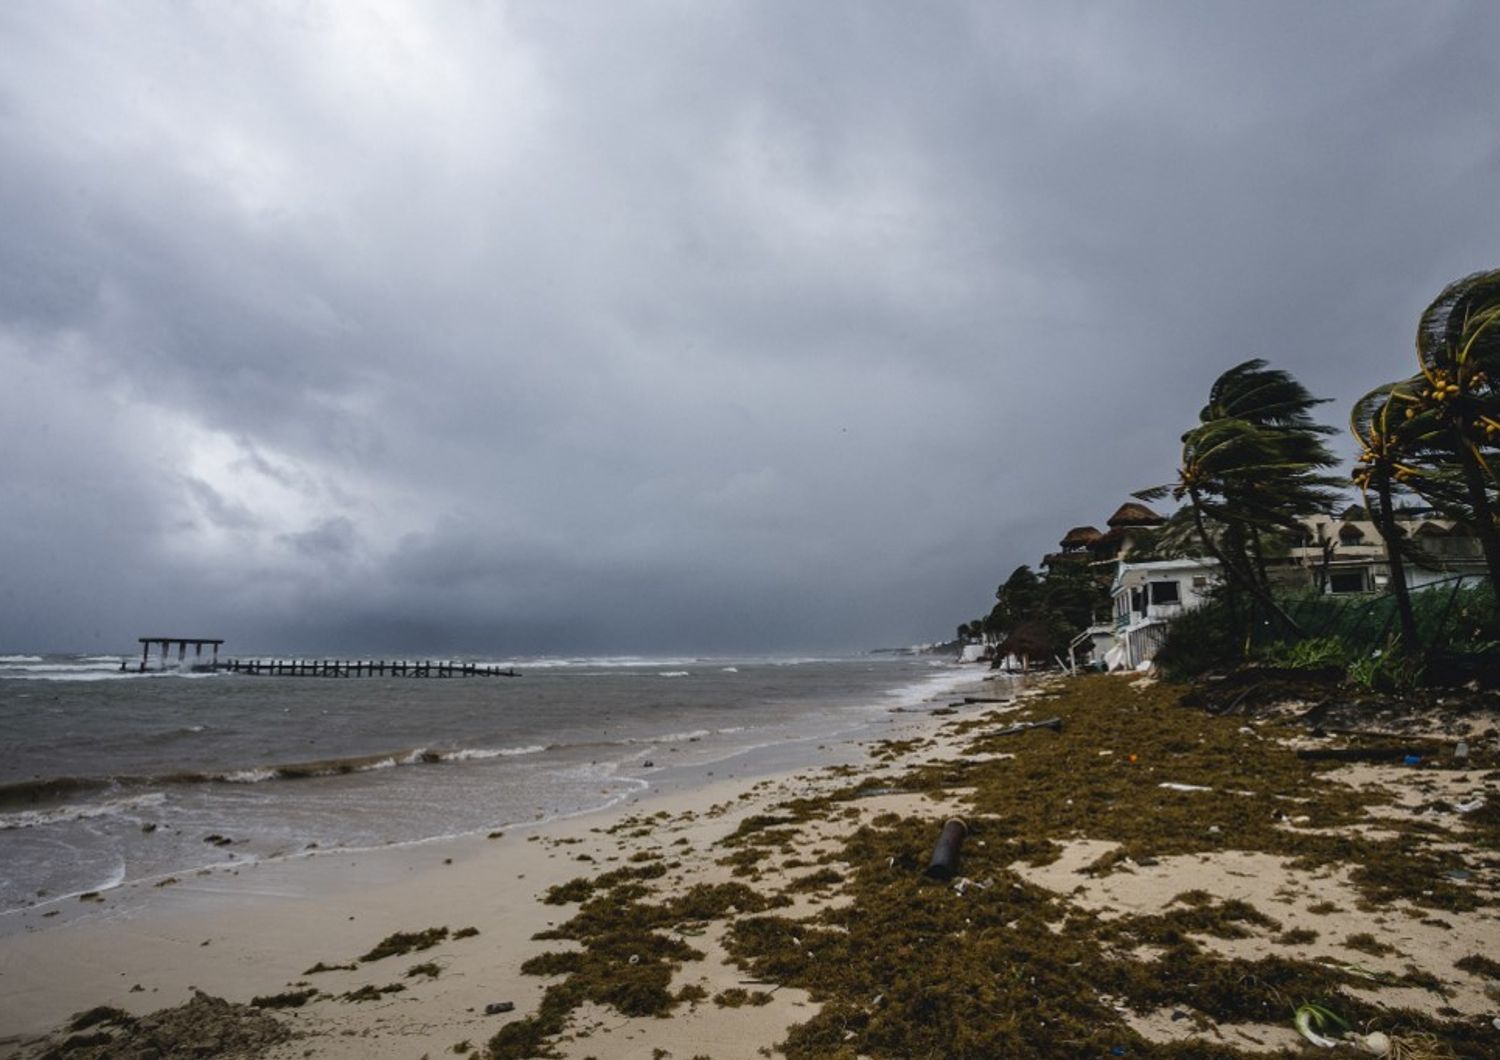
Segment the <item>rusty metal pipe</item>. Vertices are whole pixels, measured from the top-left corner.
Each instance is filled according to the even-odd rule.
[[[955,818],[945,822],[925,873],[928,877],[941,880],[950,880],[956,875],[961,847],[968,829],[962,820]]]

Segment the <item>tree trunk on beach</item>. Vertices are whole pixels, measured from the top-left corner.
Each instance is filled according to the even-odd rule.
[[[1202,516],[1202,501],[1196,490],[1190,488],[1188,492],[1191,500],[1196,529],[1205,548],[1219,563],[1227,578],[1245,589],[1256,601],[1264,606],[1296,636],[1305,637],[1306,633],[1276,601],[1268,591],[1257,580],[1252,572],[1242,570],[1230,561],[1228,553],[1219,547],[1208,530]]]
[[[1405,563],[1402,551],[1402,532],[1395,520],[1391,496],[1391,487],[1388,475],[1375,476],[1379,515],[1378,528],[1384,540],[1390,571],[1392,591],[1396,598],[1402,642],[1408,652],[1417,653],[1421,648],[1405,573]]]

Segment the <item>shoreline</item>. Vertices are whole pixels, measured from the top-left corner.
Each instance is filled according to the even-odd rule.
[[[890,723],[890,707],[941,694],[943,686],[973,679],[950,666],[926,664],[882,673],[884,666],[868,666],[843,690],[819,674],[803,714],[795,697],[800,678],[786,680],[764,665],[745,677],[699,679],[699,690],[689,682],[627,681],[613,674],[599,703],[605,719],[596,730],[576,724],[576,694],[598,698],[600,685],[569,673],[502,702],[504,709],[538,700],[542,719],[512,729],[496,720],[494,703],[440,698],[433,729],[402,723],[397,739],[358,737],[340,751],[314,729],[306,734],[325,742],[313,758],[286,747],[302,740],[277,737],[280,753],[255,756],[253,726],[235,735],[240,711],[281,718],[285,708],[229,684],[191,726],[171,720],[174,703],[150,705],[155,726],[170,735],[192,732],[189,764],[174,761],[178,743],[166,744],[167,758],[146,740],[130,752],[132,767],[115,774],[96,761],[67,763],[52,780],[20,779],[19,789],[86,780],[92,790],[12,807],[0,815],[0,860],[14,859],[4,875],[0,938],[17,910],[52,908],[85,893],[231,863],[295,856],[311,846],[366,849],[513,827],[545,817],[595,811],[646,787],[704,783],[703,774],[735,770],[740,762],[774,754],[787,760],[786,768],[817,761],[817,754],[795,756],[799,744],[837,743],[881,730]],[[335,703],[313,702],[297,709],[307,716],[332,714]],[[81,717],[99,705],[82,699],[67,706]],[[651,719],[651,699],[666,696],[661,720]],[[764,686],[763,703],[739,690]],[[383,700],[369,716],[380,718],[393,705]],[[625,688],[623,705],[607,697]],[[383,690],[387,700],[408,690]]]
[[[809,772],[860,766],[868,741],[927,730],[948,719],[930,712],[987,680],[977,669],[937,684],[925,704],[871,707],[872,717],[835,736],[818,735],[745,748],[706,763],[668,768],[601,806],[501,827],[498,839],[474,832],[361,848],[329,848],[201,868],[125,882],[91,901],[62,895],[0,916],[0,1057],[9,1057],[77,1012],[106,1003],[137,1015],[186,1002],[196,988],[240,1002],[277,991],[318,962],[342,963],[393,931],[416,930],[462,917],[461,907],[484,905],[479,892],[498,889],[480,932],[513,953],[557,915],[538,895],[589,867],[566,854],[588,843],[601,861],[614,858],[598,834],[639,813],[693,815],[712,805],[732,806],[714,817],[731,823],[796,788]],[[510,999],[521,1012],[540,992],[539,980],[497,965],[483,973],[508,987]],[[361,1022],[374,1005],[353,1005],[335,1013]],[[472,1003],[448,1009],[450,1018],[467,1027]],[[359,1055],[381,1055],[362,1034]],[[476,1030],[493,1032],[498,1021],[488,1016]],[[409,1045],[401,1042],[390,1055],[409,1056]]]
[[[1297,750],[1362,748],[1359,735],[1321,736],[1296,721],[1301,707],[1228,718],[1181,706],[1178,692],[1135,677],[1039,678],[994,701],[902,714],[882,739],[827,747],[829,760],[768,775],[717,776],[706,786],[644,792],[602,812],[417,848],[321,852],[309,859],[194,877],[152,894],[138,911],[117,900],[0,942],[0,1056],[23,1055],[21,1040],[99,1003],[137,1015],[183,1004],[196,988],[241,1004],[257,998],[300,1036],[255,1053],[271,1058],[482,1055],[610,1058],[816,1056],[1179,1055],[1245,1057],[1302,1049],[1291,1010],[1314,999],[1347,1018],[1351,1033],[1429,1049],[1412,1055],[1487,1057],[1500,1050],[1500,904],[1500,864],[1492,857],[1500,824],[1500,703],[1472,719],[1469,762],[1451,761],[1451,733],[1408,733],[1422,763],[1304,761]],[[921,872],[943,821],[956,815],[970,822],[957,880],[936,883]],[[398,956],[372,956],[377,943],[429,931],[433,946]]]

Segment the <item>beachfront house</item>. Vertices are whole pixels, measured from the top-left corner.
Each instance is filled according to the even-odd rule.
[[[1339,515],[1320,515],[1303,520],[1305,532],[1302,542],[1290,549],[1289,561],[1302,572],[1302,584],[1328,594],[1343,595],[1386,591],[1391,572],[1383,538],[1363,507],[1352,506]],[[1396,522],[1411,545],[1405,555],[1406,582],[1414,591],[1438,585],[1476,584],[1485,577],[1486,570],[1480,542],[1472,530],[1427,509],[1404,509],[1396,511]]]
[[[1103,655],[1107,669],[1134,669],[1153,658],[1164,637],[1168,622],[1176,616],[1202,605],[1218,576],[1218,561],[1207,558],[1181,558],[1138,562],[1119,562],[1111,589],[1113,608],[1113,644]]]
[[[1144,505],[1133,502],[1122,505],[1109,519],[1104,533],[1091,526],[1073,527],[1060,542],[1060,550],[1043,557],[1042,565],[1052,571],[1075,564],[1113,572],[1111,618],[1078,634],[1069,647],[1069,658],[1091,654],[1094,664],[1113,670],[1137,668],[1155,656],[1171,619],[1204,603],[1209,589],[1218,579],[1217,560],[1200,557],[1132,561],[1132,555],[1149,556],[1165,519]],[[1303,591],[1311,589],[1334,595],[1382,593],[1388,588],[1391,573],[1383,539],[1366,509],[1355,504],[1341,512],[1305,518],[1302,538],[1269,554],[1267,575],[1278,590]],[[1398,509],[1395,519],[1407,538],[1406,581],[1412,589],[1476,584],[1486,576],[1481,545],[1472,530],[1429,509]]]

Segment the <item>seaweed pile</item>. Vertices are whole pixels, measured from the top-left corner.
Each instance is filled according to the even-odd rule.
[[[254,1007],[235,1004],[199,991],[187,1004],[137,1017],[117,1008],[103,1006],[75,1015],[60,1040],[49,1044],[37,1055],[43,1060],[152,1060],[163,1057],[215,1057],[256,1056],[293,1036],[289,1027]]]
[[[665,865],[630,867],[554,889],[550,901],[582,903],[574,917],[547,935],[576,947],[532,959],[524,970],[555,977],[537,1014],[508,1025],[489,1043],[492,1057],[545,1056],[577,1006],[591,1000],[630,1015],[662,1015],[702,999],[702,989],[671,990],[673,975],[702,955],[684,936],[714,929],[743,973],[770,988],[804,990],[820,1007],[779,1045],[788,1057],[1041,1057],[1099,1055],[1226,1058],[1257,1055],[1255,1035],[1229,1036],[1236,1027],[1289,1029],[1298,1010],[1335,1013],[1347,1026],[1420,1056],[1500,1056],[1500,1032],[1488,1014],[1451,1007],[1457,983],[1496,998],[1492,962],[1478,954],[1450,970],[1420,966],[1372,935],[1349,935],[1346,960],[1306,954],[1321,925],[1197,888],[1187,867],[1181,891],[1158,913],[1111,914],[1028,878],[1083,839],[1103,851],[1078,870],[1079,885],[1235,851],[1280,859],[1291,875],[1339,878],[1372,923],[1405,917],[1436,930],[1497,909],[1500,880],[1500,779],[1493,740],[1473,749],[1464,776],[1492,792],[1469,812],[1397,813],[1398,792],[1339,782],[1337,762],[1301,759],[1286,743],[1297,731],[1183,707],[1177,690],[1100,676],[1060,683],[1029,703],[1062,721],[1057,728],[1018,729],[1013,712],[995,712],[950,723],[946,753],[925,744],[875,749],[875,770],[851,785],[846,771],[830,771],[827,795],[792,800],[749,818],[720,842],[737,882],[663,894]],[[943,818],[957,811],[970,826],[960,879],[951,886],[921,872]],[[1441,745],[1414,742],[1410,777],[1452,770]],[[1146,1034],[1143,1019],[1168,1012],[1173,1034]],[[1220,940],[1256,941],[1256,956],[1235,953]],[[893,813],[883,795],[907,800]],[[1414,992],[1435,1003],[1409,1005]]]

